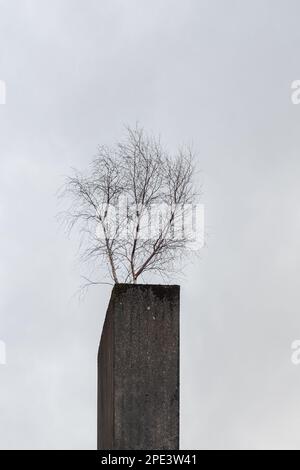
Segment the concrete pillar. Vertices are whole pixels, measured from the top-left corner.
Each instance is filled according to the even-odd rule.
[[[179,450],[179,326],[180,292],[179,286],[134,285],[121,284],[114,287],[108,309],[101,340],[98,359],[98,450]]]

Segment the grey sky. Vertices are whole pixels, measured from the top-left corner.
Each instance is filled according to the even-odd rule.
[[[200,262],[188,267],[182,287],[182,447],[199,449],[222,448],[300,448],[299,426],[300,418],[300,369],[291,364],[291,342],[300,338],[300,206],[300,106],[291,105],[290,90],[292,81],[300,78],[300,31],[299,26],[300,4],[295,0],[184,0],[51,0],[0,0],[0,78],[7,83],[7,104],[0,107],[0,339],[6,341],[8,364],[0,367],[0,449],[91,449],[96,447],[96,355],[105,310],[110,294],[109,287],[95,288],[80,304],[75,294],[80,282],[80,267],[76,262],[76,240],[69,241],[58,227],[55,217],[58,208],[55,194],[70,166],[84,167],[94,154],[99,143],[110,143],[122,136],[124,124],[138,121],[150,131],[159,132],[171,150],[182,142],[192,142],[198,154],[204,189],[208,238]]]

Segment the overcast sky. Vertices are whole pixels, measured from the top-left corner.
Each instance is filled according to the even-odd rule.
[[[183,449],[300,449],[300,368],[291,363],[291,343],[300,337],[300,107],[291,103],[291,82],[300,78],[300,2],[295,0],[0,0],[0,79],[7,82],[7,104],[0,107],[0,338],[7,343],[7,366],[0,366],[0,449],[94,449],[96,445],[96,355],[110,290],[108,286],[93,288],[81,303],[75,293],[81,282],[76,239],[68,240],[55,219],[58,208],[56,192],[71,167],[84,168],[96,152],[98,143],[112,143],[123,135],[123,126],[138,121],[148,130],[159,134],[171,150],[181,143],[192,143],[198,155],[206,214],[207,245],[199,261],[188,267],[182,283],[181,445]]]

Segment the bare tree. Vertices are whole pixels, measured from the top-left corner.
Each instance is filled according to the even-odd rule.
[[[105,146],[100,147],[86,174],[76,171],[67,179],[61,195],[70,201],[68,209],[62,213],[63,219],[70,231],[78,225],[82,236],[82,255],[85,260],[99,260],[107,265],[110,276],[114,283],[135,283],[147,273],[154,272],[166,277],[175,271],[182,256],[188,253],[191,234],[187,233],[185,219],[192,206],[197,200],[197,193],[194,186],[195,168],[193,162],[193,155],[191,149],[180,149],[173,158],[164,150],[159,139],[146,134],[142,128],[127,128],[126,139],[118,144],[112,149]]]

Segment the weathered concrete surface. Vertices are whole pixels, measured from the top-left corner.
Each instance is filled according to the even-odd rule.
[[[121,284],[114,287],[104,326],[99,350],[98,365],[98,450],[179,450],[179,339],[180,329],[179,325],[180,293],[180,286],[132,285]]]

